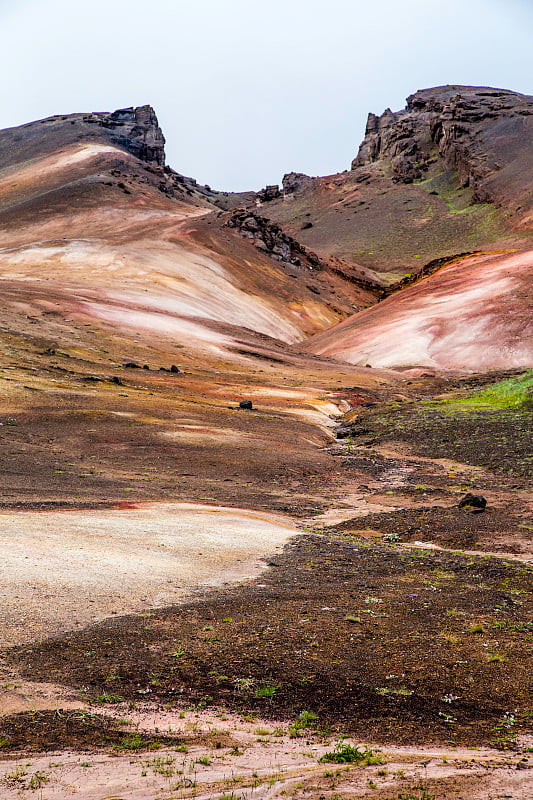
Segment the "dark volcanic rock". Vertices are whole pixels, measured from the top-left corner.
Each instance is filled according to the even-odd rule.
[[[135,108],[131,107],[117,110],[108,115],[97,115],[102,117],[102,124],[108,128],[113,128],[118,132],[112,138],[121,146],[143,161],[161,166],[165,165],[165,153],[164,148],[165,140],[154,110],[149,104]]]
[[[470,493],[467,493],[461,500],[458,505],[458,507],[474,513],[479,513],[485,510],[487,503],[486,499],[483,496]]]
[[[276,260],[288,263],[298,267],[305,267],[309,269],[320,269],[328,266],[327,262],[321,260],[317,254],[306,248],[296,240],[284,232],[281,227],[256,213],[247,209],[237,209],[230,216],[225,225],[236,230],[245,238],[251,239],[257,248]]]
[[[456,170],[462,187],[472,187],[474,202],[502,202],[512,196],[516,209],[524,210],[517,198],[517,189],[527,197],[526,175],[531,173],[532,165],[531,150],[524,146],[533,133],[533,98],[510,91],[481,87],[445,86],[416,92],[408,97],[406,109],[394,113],[388,108],[380,117],[369,113],[365,137],[352,164],[353,170],[383,159],[388,160],[392,167],[393,181],[409,183],[422,177],[437,157],[443,159],[446,167]]]
[[[263,189],[258,192],[257,197],[259,201],[264,202],[268,202],[275,199],[279,198],[281,195],[279,185],[268,185]]]
[[[301,192],[313,184],[314,179],[306,174],[291,172],[292,173],[285,174],[282,180],[283,190],[285,194],[292,194]]]

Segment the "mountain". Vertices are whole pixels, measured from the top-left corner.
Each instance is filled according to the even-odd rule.
[[[6,800],[32,788],[56,797],[112,797],[235,796],[304,797],[461,797],[532,796],[526,780],[531,744],[531,667],[527,651],[532,631],[531,415],[533,367],[531,204],[531,98],[502,90],[453,86],[417,91],[402,111],[370,116],[365,137],[349,171],[317,178],[294,173],[258,192],[230,193],[202,186],[166,164],[164,136],[151,106],[53,117],[0,132],[0,532],[2,543],[0,626],[0,782]],[[435,747],[450,755],[444,769]]]
[[[74,115],[51,118],[0,133],[0,237],[6,310],[30,296],[41,314],[60,297],[62,306],[99,319],[119,320],[127,326],[174,330],[175,335],[186,335],[192,345],[216,350],[223,341],[231,351],[230,339],[220,331],[223,325],[244,328],[291,344],[344,318],[354,307],[376,300],[365,288],[340,276],[334,262],[322,257],[318,271],[309,265],[304,269],[295,259],[276,262],[266,248],[261,252],[231,230],[214,210],[208,191],[165,166],[164,139],[153,110],[149,106],[103,114]]]
[[[356,261],[393,281],[407,272],[417,271],[422,262],[477,250],[524,247],[531,243],[533,201],[531,192],[533,119],[533,98],[513,92],[482,87],[446,86],[416,92],[407,99],[406,109],[393,113],[388,109],[379,117],[369,113],[365,137],[349,171],[320,178],[291,174],[285,176],[280,196],[261,205],[261,212],[318,252]]]
[[[315,448],[329,439],[332,415],[340,408],[323,393],[352,369],[302,352],[304,340],[378,300],[382,284],[369,270],[312,252],[254,211],[224,211],[214,204],[217,195],[165,165],[164,138],[152,108],[147,106],[111,112],[57,116],[0,132],[0,254],[2,423],[15,418],[18,427],[8,428],[18,446],[4,452],[4,502],[37,502],[54,496],[57,502],[93,502],[100,497],[123,499],[125,490],[137,497],[189,497],[197,494],[224,502],[278,509],[288,504],[283,486],[294,470],[321,471]],[[247,417],[238,413],[238,400],[260,401],[264,416]],[[362,376],[362,384],[372,389],[382,380],[378,375]],[[148,482],[156,451],[159,469]]]
[[[533,364],[532,287],[533,147],[533,98],[508,91],[481,87],[444,86],[416,92],[407,99],[406,109],[394,113],[387,109],[381,116],[369,115],[365,137],[349,171],[321,179],[292,174],[284,176],[283,192],[270,191],[271,201],[258,200],[261,213],[279,224],[319,253],[354,259],[390,285],[381,302],[311,339],[306,346],[312,352],[362,365],[483,370]]]

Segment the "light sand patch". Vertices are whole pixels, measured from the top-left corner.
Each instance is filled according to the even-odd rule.
[[[85,285],[106,287],[104,300],[111,307],[132,309],[148,313],[159,312],[170,317],[196,317],[249,328],[289,343],[297,342],[301,337],[298,315],[256,294],[244,291],[236,286],[234,276],[220,263],[202,253],[194,251],[174,241],[143,239],[132,244],[116,246],[89,239],[72,239],[57,243],[33,243],[26,248],[6,249],[0,253],[3,279],[23,279],[29,270],[40,281],[43,276],[63,283],[67,274],[69,283],[77,282],[82,293]]]
[[[48,800],[64,800],[74,795],[89,800],[158,800],[163,797],[214,800],[231,797],[241,800],[276,800],[290,796],[311,798],[372,798],[380,788],[382,797],[422,797],[422,790],[410,792],[411,787],[432,784],[428,797],[467,797],[471,800],[485,800],[489,797],[511,797],[515,800],[530,800],[532,787],[528,756],[483,748],[473,749],[449,747],[393,747],[345,740],[380,753],[383,764],[369,766],[320,763],[321,755],[336,748],[335,737],[315,737],[311,731],[300,738],[290,738],[287,725],[261,719],[246,721],[234,714],[187,711],[166,712],[159,708],[139,705],[138,709],[120,709],[116,715],[129,720],[123,736],[142,731],[154,736],[169,733],[187,742],[181,751],[174,748],[140,752],[52,752],[45,754],[26,753],[16,759],[0,762],[0,782],[5,800],[17,799],[25,789],[42,781],[42,797]],[[453,786],[452,795],[445,791]]]
[[[179,430],[171,431],[166,431],[162,434],[167,438],[181,442],[199,445],[206,444],[223,447],[230,443],[237,443],[244,440],[251,441],[258,441],[257,435],[230,428],[219,428],[196,425],[183,425]],[[266,442],[263,438],[263,447]]]
[[[0,576],[2,645],[31,641],[63,631],[75,629],[112,615],[139,611],[179,602],[196,590],[250,577],[259,573],[262,567],[261,558],[282,546],[298,530],[284,517],[242,510],[184,503],[172,504],[155,503],[122,510],[31,512],[0,513],[0,539],[3,555],[2,571]]]
[[[36,158],[0,170],[0,191],[33,182],[49,173],[62,170],[94,158],[103,154],[120,156],[121,158],[135,160],[132,156],[124,151],[111,145],[104,145],[92,143],[81,146],[75,146],[71,149],[49,155]]]
[[[221,356],[230,354],[233,341],[223,334],[185,319],[167,314],[126,308],[94,302],[84,302],[79,305],[88,315],[121,328],[138,330],[142,329],[158,337],[163,336],[176,342],[186,341],[188,346],[210,351]],[[227,347],[228,353],[222,348]]]

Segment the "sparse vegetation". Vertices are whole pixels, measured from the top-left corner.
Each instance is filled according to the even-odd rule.
[[[368,766],[383,764],[383,759],[381,755],[371,750],[364,749],[345,743],[340,743],[334,751],[328,752],[319,758],[319,763],[355,763]]]
[[[289,735],[292,737],[296,737],[300,736],[302,731],[307,729],[316,727],[318,719],[318,715],[313,712],[304,709],[295,720],[291,724],[289,728]]]
[[[270,698],[275,695],[279,688],[278,686],[270,685],[267,684],[263,686],[256,689],[254,693],[256,698]]]
[[[158,749],[162,746],[160,742],[148,739],[145,737],[138,734],[132,734],[125,737],[113,747],[118,750],[130,750],[134,751],[139,750],[153,750]]]
[[[437,403],[433,402],[430,407],[441,407],[450,410],[499,410],[525,407],[533,409],[533,369],[521,375],[501,381],[496,382],[482,389],[475,391],[464,397],[452,397]]]

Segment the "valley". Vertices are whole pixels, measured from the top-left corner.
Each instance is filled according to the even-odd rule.
[[[0,619],[0,796],[59,800],[74,794],[92,800],[155,800],[160,798],[446,800],[530,797],[533,739],[531,698],[533,525],[531,419],[533,385],[530,97],[496,89],[450,86],[412,94],[404,111],[369,117],[366,136],[350,170],[320,179],[291,172],[280,186],[236,195],[200,185],[166,165],[163,134],[151,106],[54,117],[0,132],[0,448],[3,483],[0,512],[3,559]]]

